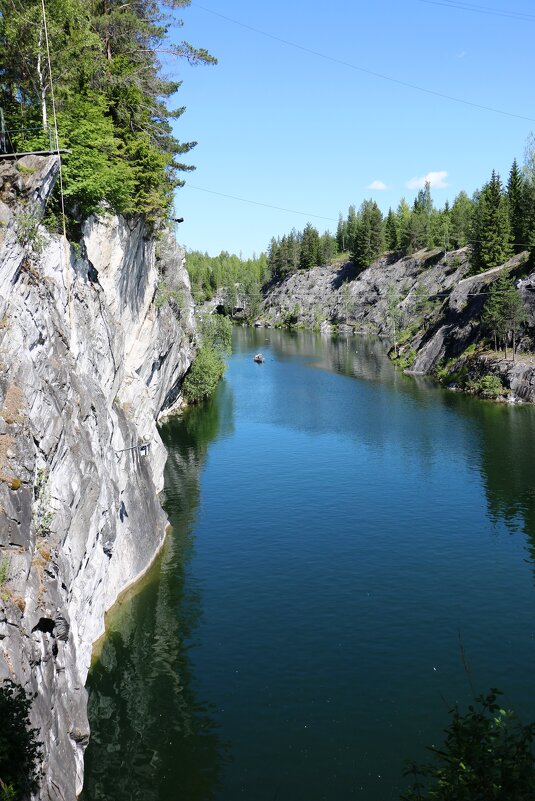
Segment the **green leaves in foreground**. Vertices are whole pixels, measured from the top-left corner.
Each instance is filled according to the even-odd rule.
[[[487,696],[480,696],[464,715],[456,707],[450,711],[451,723],[445,730],[446,738],[442,748],[430,747],[434,759],[432,763],[411,766],[406,774],[415,776],[411,791],[402,796],[402,801],[532,801],[535,797],[535,759],[533,751],[535,724],[522,725],[514,713],[501,708],[497,701],[499,690],[492,689]]]
[[[37,789],[36,769],[40,751],[40,744],[36,739],[38,730],[30,728],[29,712],[32,700],[26,694],[23,688],[6,679],[0,688],[0,801],[16,801]]]

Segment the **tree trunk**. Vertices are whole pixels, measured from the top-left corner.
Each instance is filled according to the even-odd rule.
[[[39,84],[41,105],[41,109],[43,129],[44,133],[46,134],[48,126],[48,122],[46,100],[47,85],[43,76],[42,61],[42,46],[44,29],[43,31],[43,24],[40,29],[39,36],[37,66],[37,72]]]

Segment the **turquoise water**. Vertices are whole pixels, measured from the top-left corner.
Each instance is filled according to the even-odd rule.
[[[396,799],[407,784],[402,774],[406,759],[425,759],[425,746],[440,741],[448,708],[496,685],[526,721],[535,718],[533,686],[535,494],[533,475],[535,409],[500,406],[440,390],[427,381],[404,377],[390,365],[381,342],[356,338],[336,340],[310,334],[236,329],[228,371],[212,403],[168,424],[162,431],[169,453],[164,501],[173,527],[162,556],[145,581],[110,617],[108,638],[89,678],[92,739],[87,754],[85,801],[204,801],[385,800]],[[267,360],[257,366],[251,356],[261,349]]]

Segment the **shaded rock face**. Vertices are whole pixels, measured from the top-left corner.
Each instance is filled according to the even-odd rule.
[[[388,326],[386,321],[387,295],[389,287],[397,289],[406,305],[410,304],[415,292],[424,290],[428,298],[449,291],[469,270],[468,256],[464,249],[455,253],[446,255],[438,252],[423,252],[399,260],[392,257],[384,257],[357,275],[351,262],[337,266],[323,266],[295,273],[268,290],[264,302],[264,311],[259,321],[263,325],[275,325],[283,323],[291,314],[294,322],[309,327],[313,325],[326,329],[333,324],[347,326],[364,333],[386,334]]]
[[[84,224],[81,248],[75,252],[62,238],[49,235],[38,223],[58,172],[57,158],[26,157],[15,164],[0,165],[0,557],[7,578],[0,590],[0,680],[11,678],[36,695],[32,710],[32,724],[40,729],[43,751],[40,799],[74,801],[83,781],[83,752],[89,737],[84,684],[90,664],[92,645],[104,630],[104,614],[121,591],[147,569],[163,542],[166,520],[156,497],[162,488],[166,455],[155,422],[181,402],[179,385],[193,358],[195,333],[191,293],[182,250],[165,234],[155,257],[155,243],[140,219],[92,218]],[[181,309],[153,303],[161,275],[181,291]]]

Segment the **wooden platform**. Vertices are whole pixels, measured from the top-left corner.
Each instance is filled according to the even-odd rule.
[[[58,150],[49,150],[33,151],[14,153],[8,153],[0,154],[0,159],[18,159],[30,155],[45,156],[56,155],[64,153],[71,153],[72,151],[68,149],[62,148]]]

